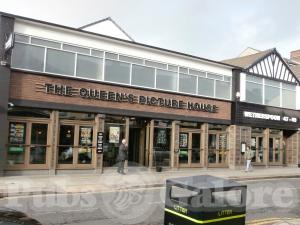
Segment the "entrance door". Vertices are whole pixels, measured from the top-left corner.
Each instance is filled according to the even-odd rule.
[[[227,144],[227,140],[228,136],[226,132],[216,132],[214,133],[209,133],[208,138],[208,166],[217,167],[226,167],[227,165],[227,155],[228,151]]]
[[[253,155],[252,162],[257,163],[263,163],[263,155],[264,157],[263,148],[263,137],[261,136],[252,136],[251,141],[251,149],[254,154]]]
[[[180,133],[180,140],[179,147],[180,147],[178,156],[179,158],[179,163],[180,167],[199,167],[201,163],[201,133],[197,132],[191,132],[183,133],[184,132]]]
[[[269,140],[269,163],[272,164],[282,164],[282,158],[283,160],[282,153],[283,152],[281,147],[282,143],[282,141],[281,137],[270,137]]]
[[[58,168],[66,168],[64,169],[79,167],[92,168],[93,157],[94,153],[93,148],[94,150],[93,141],[93,124],[79,124],[65,123],[63,121],[60,125],[59,134],[58,157]]]

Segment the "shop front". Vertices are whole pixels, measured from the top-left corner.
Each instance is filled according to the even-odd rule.
[[[230,125],[231,103],[227,101],[187,96],[100,83],[53,77],[27,73],[13,72],[11,82],[10,100],[15,105],[8,110],[9,126],[9,139],[6,156],[7,160],[6,171],[31,170],[40,170],[58,172],[65,170],[92,170],[101,171],[106,168],[115,166],[119,146],[123,138],[127,139],[129,143],[128,158],[129,166],[162,167],[204,167],[217,166],[223,167],[227,165],[228,145],[228,129]],[[102,148],[98,149],[99,132],[103,138]]]
[[[253,164],[257,166],[282,166],[284,165],[297,166],[295,159],[295,154],[298,154],[300,147],[297,139],[299,134],[298,128],[300,127],[300,123],[298,113],[296,110],[286,109],[243,102],[237,102],[235,109],[236,114],[235,123],[240,126],[245,130],[246,134],[242,140],[242,142],[248,144],[251,148],[253,157],[252,160]]]

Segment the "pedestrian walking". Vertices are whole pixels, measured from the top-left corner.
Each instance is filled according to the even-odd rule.
[[[122,142],[119,147],[119,150],[117,158],[118,165],[117,172],[121,174],[125,175],[124,170],[125,160],[127,160],[128,154],[128,147],[126,139],[123,139]]]
[[[246,164],[246,170],[244,171],[248,172],[250,168],[252,169],[251,161],[253,157],[252,151],[249,145],[248,147],[247,145],[245,154]]]

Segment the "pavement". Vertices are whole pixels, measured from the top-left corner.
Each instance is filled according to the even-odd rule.
[[[119,174],[113,169],[106,169],[103,174],[79,174],[57,175],[52,175],[10,176],[0,177],[0,197],[8,197],[47,194],[56,194],[79,193],[91,193],[112,192],[120,190],[156,187],[164,187],[166,179],[171,178],[187,176],[204,175],[210,175],[218,177],[232,179],[238,181],[243,181],[263,179],[299,178],[300,178],[300,168],[276,167],[278,168],[259,168],[255,169],[250,172],[246,172],[243,170],[235,170],[222,168],[210,169],[202,169],[196,168],[180,169],[164,170],[161,172],[157,172],[146,168],[134,167],[128,167],[126,175]]]

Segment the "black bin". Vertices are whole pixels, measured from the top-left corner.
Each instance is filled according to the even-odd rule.
[[[246,213],[246,202],[247,186],[231,180],[205,175],[197,176],[168,179],[166,182],[166,191],[165,214],[164,225],[193,225],[197,224],[220,225],[245,225]]]

